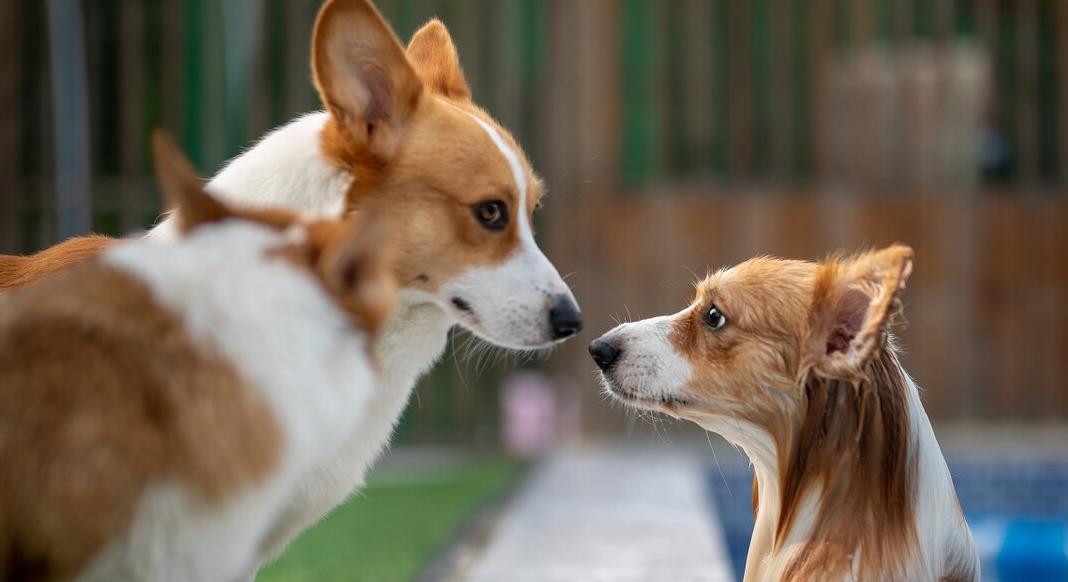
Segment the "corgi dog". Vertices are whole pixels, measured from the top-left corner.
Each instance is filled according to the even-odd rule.
[[[361,412],[363,418],[344,451],[309,478],[277,524],[263,557],[264,562],[279,553],[296,535],[361,488],[367,470],[385,448],[419,377],[429,370],[445,349],[449,329],[458,324],[492,345],[521,350],[543,349],[575,335],[583,326],[579,307],[565,282],[534,241],[533,214],[545,190],[521,148],[511,135],[474,103],[451,37],[442,22],[432,20],[418,31],[405,49],[376,8],[366,0],[327,0],[319,12],[313,32],[311,68],[325,111],[301,117],[274,131],[229,164],[209,183],[209,189],[224,199],[245,205],[286,207],[313,215],[334,216],[372,211],[390,220],[397,247],[395,274],[400,288],[395,314],[384,326],[375,351],[382,368],[382,387]],[[170,238],[175,224],[169,218],[147,235],[151,238]]]
[[[152,580],[157,581],[236,580],[255,567],[270,529],[307,474],[337,455],[361,420],[351,411],[365,409],[378,390],[372,338],[390,315],[395,295],[389,247],[382,231],[354,219],[303,220],[286,211],[240,211],[206,195],[187,162],[165,138],[156,137],[156,160],[164,191],[175,204],[178,238],[168,245],[151,240],[129,241],[52,277],[0,296],[0,433],[0,579]]]
[[[629,406],[656,411],[693,422],[726,438],[745,452],[755,468],[753,499],[756,522],[747,558],[744,580],[917,580],[970,581],[979,579],[978,552],[963,516],[947,466],[921,402],[918,388],[901,366],[889,327],[901,307],[899,295],[912,269],[913,252],[905,246],[894,246],[850,258],[834,257],[822,263],[759,258],[714,273],[699,284],[692,304],[677,314],[620,325],[591,343],[588,349],[601,372],[606,392]]]
[[[404,48],[378,10],[367,0],[327,0],[317,16],[312,41],[312,71],[325,111],[305,115],[272,132],[226,166],[206,187],[212,194],[245,207],[285,207],[306,215],[331,217],[369,212],[389,218],[397,249],[394,271],[400,287],[396,311],[383,329],[375,350],[382,367],[383,386],[362,412],[364,420],[344,452],[309,479],[276,529],[264,558],[276,554],[297,534],[361,487],[367,469],[383,451],[417,381],[442,355],[450,328],[458,324],[493,345],[520,350],[543,349],[575,335],[582,327],[581,313],[572,293],[535,242],[532,218],[545,189],[515,139],[474,102],[448,30],[437,20],[429,21]],[[15,260],[17,267],[6,269],[0,258],[0,288],[7,273],[20,273],[19,285],[70,265],[55,253]],[[146,235],[152,240],[174,240],[180,223],[170,216]],[[68,242],[85,255],[94,255],[115,243],[97,238]]]

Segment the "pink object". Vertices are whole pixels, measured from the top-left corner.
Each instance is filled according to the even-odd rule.
[[[557,440],[557,398],[552,385],[544,375],[533,371],[523,371],[512,374],[505,379],[502,392],[503,432],[506,449],[513,454],[525,458],[536,457],[553,447]]]

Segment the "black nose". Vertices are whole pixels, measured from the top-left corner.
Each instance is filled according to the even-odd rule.
[[[595,362],[602,371],[608,371],[618,359],[622,350],[610,342],[603,339],[599,339],[592,341],[588,348],[590,354]]]
[[[564,294],[557,297],[549,311],[549,322],[553,340],[558,340],[567,338],[579,332],[582,328],[582,316],[574,300]]]

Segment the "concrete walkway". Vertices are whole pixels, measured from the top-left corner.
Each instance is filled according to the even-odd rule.
[[[715,511],[702,491],[704,461],[685,451],[614,448],[574,448],[563,450],[538,468],[519,492],[494,528],[491,540],[462,579],[477,582],[571,582],[734,581],[731,566]]]

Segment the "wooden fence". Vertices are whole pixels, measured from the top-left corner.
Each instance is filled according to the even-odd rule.
[[[648,314],[678,307],[687,293],[688,273],[762,252],[812,257],[836,247],[898,239],[918,247],[918,273],[910,294],[910,365],[927,386],[936,413],[956,417],[1066,417],[1068,382],[1060,356],[1065,353],[1063,227],[1068,161],[1068,2],[1048,0],[379,0],[378,4],[404,39],[431,15],[443,17],[454,35],[477,100],[516,134],[552,191],[538,219],[541,237],[564,272],[572,272],[590,319],[587,338],[607,324],[607,312]],[[153,126],[171,128],[206,176],[271,127],[319,106],[308,71],[308,43],[319,0],[58,0],[79,5],[84,16],[92,225],[99,232],[124,233],[151,225],[160,211],[146,147]],[[0,252],[29,252],[56,242],[56,166],[54,95],[50,74],[48,1],[0,1]],[[422,390],[405,433],[415,440],[469,440],[494,431],[498,369],[481,381],[447,366]],[[588,363],[577,345],[558,352],[550,366],[578,378],[592,392]]]
[[[604,1],[573,12],[582,40],[558,39],[564,58],[551,60],[558,75],[581,68],[583,82],[561,89],[571,107],[551,109],[554,149],[542,164],[554,189],[541,219],[552,259],[568,274],[587,313],[589,339],[617,321],[675,311],[690,298],[692,274],[764,253],[814,259],[832,251],[902,241],[917,249],[917,269],[907,295],[906,364],[924,386],[932,415],[961,419],[1060,420],[1068,419],[1068,382],[1066,325],[1068,229],[1068,4],[1057,2],[946,1],[664,2]],[[602,405],[592,386],[588,357],[579,350],[562,350],[553,361],[584,382],[588,426],[606,430],[620,427],[620,414]],[[580,52],[584,60],[570,67],[568,56]],[[595,47],[621,46],[621,53]]]
[[[950,75],[962,52],[973,51],[990,75],[990,93],[977,96],[989,149],[983,163],[989,179],[1028,184],[1068,180],[1068,123],[1063,109],[1068,100],[1068,4],[1055,0],[629,0],[620,1],[622,40],[622,168],[627,184],[653,184],[666,178],[708,178],[732,181],[793,181],[821,177],[836,170],[822,158],[827,134],[846,127],[863,131],[873,103],[883,100],[883,109],[902,110],[899,140],[929,128],[913,109],[961,81]],[[900,79],[874,93],[861,93],[826,104],[836,90],[835,82],[879,84],[892,71],[852,67],[851,63],[866,54],[901,63]],[[878,137],[859,135],[860,143]]]
[[[644,198],[623,198],[592,195],[570,200],[565,211],[555,212],[552,226],[554,246],[550,256],[562,271],[575,273],[569,280],[585,309],[589,330],[603,331],[622,321],[676,312],[692,299],[692,281],[706,272],[760,254],[817,259],[839,249],[859,249],[905,241],[916,250],[915,270],[904,296],[907,324],[901,331],[905,365],[924,389],[929,412],[938,417],[1011,420],[1068,418],[1068,237],[1068,199],[1040,194],[1009,197],[996,192],[973,199],[947,199],[906,192],[884,197],[845,197],[804,191],[732,190],[691,190]],[[584,409],[598,426],[618,425],[618,412],[599,405],[599,395],[590,390]],[[590,377],[587,356],[565,350],[559,356],[576,375]]]

